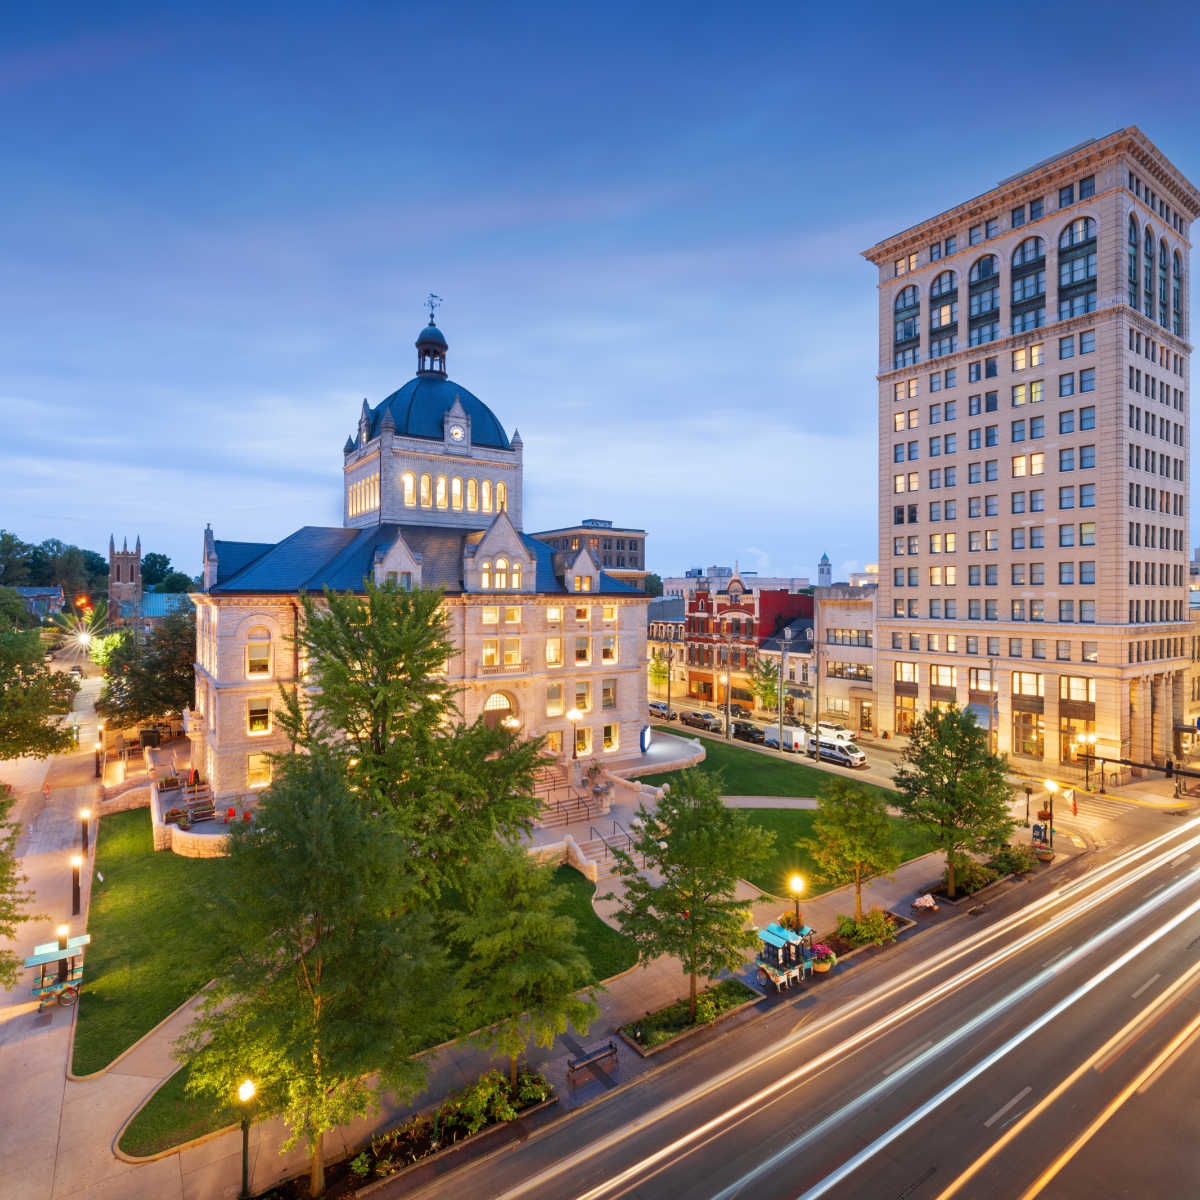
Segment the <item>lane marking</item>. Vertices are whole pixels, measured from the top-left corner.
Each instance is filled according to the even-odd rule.
[[[989,1128],[999,1120],[1032,1091],[1031,1086],[1027,1086],[1011,1099],[988,1119],[984,1123],[984,1128]]]
[[[1184,853],[1169,864],[1170,868],[1176,868],[1184,862],[1190,857],[1190,853]]]
[[[910,1051],[890,1064],[882,1070],[882,1074],[886,1076],[903,1066],[918,1055],[929,1049],[933,1045],[932,1041],[926,1041],[924,1044]]]
[[[1131,995],[1131,999],[1137,999],[1161,977],[1161,973],[1156,973],[1147,980]]]
[[[1178,1045],[1172,1053],[1162,1060],[1159,1067],[1149,1075],[1141,1085],[1137,1087],[1136,1094],[1140,1096],[1148,1092],[1153,1085],[1166,1074],[1170,1067],[1188,1052],[1200,1037],[1200,1030],[1196,1030],[1185,1042]]]

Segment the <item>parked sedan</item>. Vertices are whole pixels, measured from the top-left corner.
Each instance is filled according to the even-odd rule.
[[[730,709],[731,717],[744,720],[749,719],[751,715],[750,710],[739,704],[731,704]]]
[[[722,732],[724,725],[722,719],[715,714],[706,712],[690,711],[682,714],[680,719],[683,724],[713,732]]]
[[[731,730],[733,738],[757,744],[763,744],[765,735],[762,728],[749,722],[737,720],[732,722]]]
[[[678,720],[679,716],[678,711],[669,707],[665,702],[655,700],[649,702],[648,707],[649,711],[652,715],[664,720]]]

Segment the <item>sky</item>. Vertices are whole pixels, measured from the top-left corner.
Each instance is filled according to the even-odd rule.
[[[0,524],[30,542],[52,537],[105,552],[110,531],[197,574],[206,521],[220,539],[274,541],[303,524],[340,525],[342,447],[365,397],[373,406],[412,377],[426,293],[440,294],[450,377],[482,399],[525,443],[525,529],[553,528],[592,516],[648,530],[647,565],[664,576],[715,563],[812,578],[825,551],[838,578],[876,559],[877,272],[860,255],[871,244],[1083,140],[1136,124],[1193,180],[1200,180],[1195,4],[1083,2],[1044,5],[820,4],[305,4],[279,5],[34,6],[6,14],[0,42]]]

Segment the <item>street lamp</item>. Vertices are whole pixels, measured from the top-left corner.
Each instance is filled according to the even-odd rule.
[[[785,663],[792,636],[792,630],[789,626],[783,630],[783,642],[781,647],[777,696],[778,736],[778,744],[780,751],[784,749],[783,734],[783,698],[782,694]]]
[[[669,727],[671,716],[671,687],[674,656],[674,648],[669,646],[666,655],[667,670],[668,674],[666,685],[667,722]]]
[[[730,730],[729,674],[722,672],[719,677],[719,681],[725,692],[725,734],[726,740],[729,740]],[[727,654],[727,666],[728,668],[728,652]]]
[[[789,877],[788,885],[794,901],[795,931],[798,935],[802,927],[799,899],[805,887],[805,882],[802,876],[796,872]]]
[[[89,853],[89,825],[91,813],[89,808],[82,808],[79,813],[81,824],[81,840],[82,852],[85,857]]]
[[[252,1200],[249,1185],[249,1159],[248,1148],[251,1119],[251,1106],[256,1093],[255,1083],[248,1079],[240,1084],[237,1090],[237,1097],[243,1112],[241,1121],[242,1137],[242,1187],[237,1200]]]
[[[102,743],[98,739],[94,744],[94,776],[97,780],[101,778],[101,759]]]
[[[578,708],[573,706],[566,714],[567,720],[571,723],[572,733],[572,761],[576,761],[578,748],[577,731],[578,723],[582,720],[583,714]]]
[[[1054,796],[1058,789],[1057,783],[1051,779],[1046,779],[1044,785],[1048,794],[1048,810],[1049,814],[1048,833],[1048,840],[1051,850],[1053,846],[1053,808]]]
[[[1032,787],[1026,783],[1024,790],[1026,801],[1026,807],[1024,827],[1028,828],[1030,824],[1029,816],[1030,810],[1030,803],[1032,792]]]
[[[66,950],[69,932],[69,925],[63,924],[57,927],[56,931],[58,948],[60,952]],[[68,961],[65,957],[59,960],[57,970],[57,983],[66,984],[69,971]]]
[[[1083,757],[1085,768],[1085,790],[1090,792],[1090,764],[1092,759],[1097,738],[1095,733],[1077,735],[1074,741],[1077,757]]]
[[[79,915],[81,911],[81,872],[83,861],[82,855],[73,855],[70,860],[72,871],[72,915]]]
[[[812,649],[812,659],[815,677],[814,692],[814,706],[812,730],[813,748],[810,757],[820,760],[819,723],[820,668],[820,652],[815,629],[807,629],[806,636],[810,642]]]

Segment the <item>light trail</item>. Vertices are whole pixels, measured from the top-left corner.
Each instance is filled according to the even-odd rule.
[[[1147,1022],[1157,1009],[1169,1006],[1178,994],[1190,987],[1200,973],[1200,962],[1197,962],[1145,1007],[1012,1126],[982,1155],[946,1187],[935,1200],[949,1200],[992,1161],[1076,1082],[1106,1058],[1113,1050]]]
[[[1154,944],[1200,910],[1198,899],[1036,1018],[1015,1035],[801,1195],[800,1200],[816,1200],[909,1130],[989,1069],[1131,961],[1148,945]],[[720,1193],[714,1200],[726,1200],[766,1171],[776,1168],[787,1157],[877,1096],[882,1089],[877,1086],[814,1128]],[[1142,905],[1130,919],[1137,920],[1200,879],[1198,870],[1158,897]],[[943,1041],[942,1047],[948,1049],[981,1024],[982,1018],[998,1015],[1011,1005],[1007,997]],[[1078,957],[1116,936],[1119,932],[1114,926],[1079,949]],[[1035,979],[1038,987],[1056,972],[1043,970]],[[1011,997],[1018,1000],[1036,989],[1026,985]]]
[[[504,1200],[516,1200],[617,1145],[790,1051],[800,1039],[848,1020],[1011,932],[1014,928],[1045,915],[1055,905],[1071,899],[1075,903],[1044,925],[903,1007],[773,1083],[751,1097],[672,1142],[582,1195],[581,1200],[597,1200],[670,1156],[677,1154],[752,1107],[932,1004],[977,975],[1028,949],[1031,945],[1158,869],[1183,850],[1200,845],[1200,835],[1168,850],[1132,871],[1127,868],[1171,842],[1200,829],[1200,818],[1195,818],[1061,886],[1009,917],[932,956],[926,963],[904,970],[890,986],[881,987],[813,1025],[802,1026],[764,1050],[618,1129],[588,1144],[501,1193]],[[1075,894],[1114,875],[1120,875],[1097,895],[1084,898]]]

